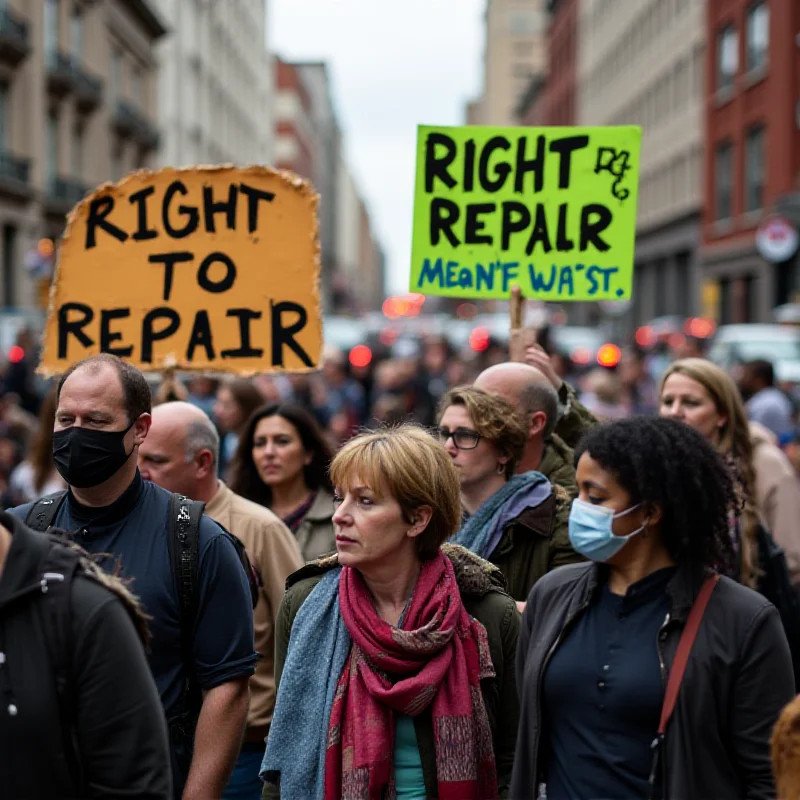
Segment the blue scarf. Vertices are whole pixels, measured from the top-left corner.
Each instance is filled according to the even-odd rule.
[[[322,800],[324,793],[325,763],[330,713],[336,688],[350,651],[351,639],[340,613],[338,595],[341,568],[328,570],[311,592],[298,611],[292,627],[287,656],[277,695],[275,710],[260,771],[261,780],[279,783],[281,800]]]
[[[480,557],[488,560],[496,548],[508,523],[515,519],[526,509],[537,506],[550,496],[552,488],[546,477],[538,472],[531,471],[512,477],[504,486],[484,502],[480,507],[462,526],[452,541],[463,546]]]

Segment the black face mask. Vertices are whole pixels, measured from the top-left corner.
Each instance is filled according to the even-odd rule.
[[[75,427],[70,427],[53,433],[53,455],[56,469],[69,486],[77,488],[89,488],[97,486],[110,478],[120,470],[131,454],[125,452],[124,438],[133,424],[123,431],[106,431]]]

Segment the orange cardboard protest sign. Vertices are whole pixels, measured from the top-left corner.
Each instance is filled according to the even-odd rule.
[[[201,167],[135,172],[118,183],[103,185],[79,203],[69,216],[51,293],[40,374],[55,375],[87,356],[103,352],[119,355],[147,372],[169,368],[248,374],[276,371],[307,371],[317,367],[322,350],[322,328],[318,285],[320,265],[317,214],[318,197],[311,185],[293,174],[262,167]]]

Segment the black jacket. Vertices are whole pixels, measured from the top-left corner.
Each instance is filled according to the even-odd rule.
[[[32,531],[10,515],[0,512],[0,524],[12,533],[12,542],[0,580],[0,718],[0,796],[22,800],[29,798],[145,798],[151,800],[171,798],[168,739],[161,704],[139,639],[130,616],[116,595],[90,578],[77,574],[71,584],[71,630],[73,658],[71,680],[73,719],[61,720],[51,656],[53,651],[42,624],[42,565],[51,545],[47,537]],[[84,775],[82,792],[69,757],[76,749]],[[67,737],[74,739],[74,749],[64,743]]]
[[[693,800],[774,798],[774,791],[768,738],[780,711],[795,695],[791,657],[777,610],[759,594],[723,577],[714,591],[695,640],[658,764],[665,798],[672,800]],[[531,591],[523,618],[517,657],[517,680],[521,696],[520,723],[510,797],[527,800],[536,797],[541,767],[539,756],[547,733],[539,696],[546,663],[568,630],[589,605],[602,577],[603,568],[593,563],[561,567],[543,577]],[[687,616],[703,581],[703,575],[680,567],[667,588],[671,607],[656,643],[663,667],[662,678],[666,681]]]

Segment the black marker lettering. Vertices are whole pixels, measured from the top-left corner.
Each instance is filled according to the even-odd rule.
[[[552,249],[547,224],[544,204],[538,203],[536,207],[536,214],[534,226],[526,249],[526,254],[531,256],[536,244],[541,243],[544,253],[549,253]]]
[[[125,242],[128,237],[126,232],[106,219],[114,207],[114,198],[108,194],[101,197],[93,199],[90,203],[87,222],[85,249],[93,249],[96,245],[96,231],[98,227],[121,242]]]
[[[560,157],[559,178],[559,189],[565,189],[569,188],[571,177],[571,160],[573,152],[580,149],[585,148],[588,144],[590,138],[586,135],[562,138],[551,142],[549,146],[549,151],[559,153]]]
[[[272,337],[272,366],[284,366],[283,355],[283,345],[288,346],[298,357],[305,366],[313,368],[313,363],[309,356],[296,341],[294,336],[305,327],[307,320],[307,313],[301,305],[290,301],[275,304],[271,303],[272,321],[271,329]],[[293,325],[284,327],[282,321],[283,312],[295,312],[299,317]]]
[[[196,315],[189,342],[187,349],[186,358],[188,362],[193,362],[195,349],[199,346],[205,348],[206,352],[206,357],[208,361],[212,361],[216,358],[213,343],[213,339],[207,310],[199,310]]]
[[[574,249],[574,241],[567,236],[567,225],[568,203],[563,203],[559,205],[556,249],[560,252],[566,252]]]
[[[172,226],[169,217],[169,212],[173,197],[177,193],[184,195],[188,194],[187,188],[179,179],[171,183],[167,188],[164,195],[162,208],[163,226],[167,233],[171,238],[178,239],[191,235],[197,229],[199,222],[199,214],[196,207],[180,205],[177,212],[186,216],[187,220],[183,228],[176,228]]]
[[[100,329],[100,351],[106,353],[112,354],[122,358],[130,357],[133,351],[133,346],[117,347],[113,347],[112,343],[122,339],[122,334],[119,332],[112,332],[110,329],[110,324],[112,320],[126,318],[130,316],[130,308],[116,308],[118,309],[101,310]]]
[[[153,357],[153,343],[170,337],[179,329],[181,320],[180,316],[177,311],[168,307],[158,307],[148,312],[143,319],[142,328],[141,361],[145,363],[152,363]],[[167,326],[157,331],[155,327],[156,320],[168,320]]]
[[[68,347],[68,337],[71,333],[85,349],[94,345],[94,341],[82,330],[94,319],[94,311],[88,306],[81,303],[65,303],[58,309],[58,359],[67,359]],[[82,318],[69,321],[68,316],[71,310],[82,314]]]
[[[525,175],[529,172],[533,172],[533,192],[538,193],[543,189],[544,181],[545,135],[538,135],[536,139],[536,155],[531,159],[526,158],[527,137],[521,136],[518,141],[516,164],[515,191],[519,193],[524,192]]]
[[[511,235],[525,230],[531,224],[531,215],[529,209],[524,204],[517,201],[507,201],[502,204],[502,224],[501,228],[502,232],[501,249],[506,252],[510,246]]]
[[[221,293],[230,289],[235,282],[237,271],[234,263],[228,256],[220,252],[213,252],[206,257],[201,264],[198,270],[198,284],[205,290],[211,293]],[[210,269],[213,264],[218,262],[224,264],[226,268],[226,276],[220,281],[212,282],[208,275]]]
[[[240,186],[241,193],[248,197],[248,232],[253,234],[258,228],[258,207],[259,201],[272,202],[275,196],[274,193],[260,190],[241,183]]]
[[[136,241],[148,240],[157,238],[159,232],[148,227],[147,216],[147,198],[155,193],[155,187],[149,186],[131,195],[129,199],[129,203],[138,205],[137,212],[138,228],[132,235],[132,239]]]
[[[259,358],[263,356],[264,350],[259,348],[253,348],[251,344],[251,334],[250,325],[251,321],[260,319],[262,316],[262,312],[243,308],[228,310],[226,316],[231,317],[238,317],[240,333],[240,348],[224,350],[220,354],[223,359],[234,358],[246,358],[250,357]]]
[[[161,254],[153,254],[148,257],[149,262],[155,264],[163,264],[165,268],[163,298],[164,302],[169,301],[171,293],[174,273],[174,265],[178,263],[191,262],[194,258],[193,254],[187,251],[174,252]]]
[[[228,230],[235,230],[236,224],[236,211],[238,190],[235,184],[231,184],[229,188],[227,200],[219,201],[214,201],[213,190],[212,186],[203,186],[203,198],[204,216],[206,231],[212,233],[216,233],[215,221],[214,216],[219,213],[224,213],[227,217],[226,222]]]
[[[430,241],[433,246],[438,245],[442,234],[447,238],[452,247],[458,247],[460,242],[452,230],[460,215],[460,208],[455,202],[442,198],[435,198],[431,201],[430,224]]]
[[[504,185],[508,176],[512,170],[511,164],[503,162],[497,164],[494,169],[495,175],[493,180],[489,175],[489,160],[496,150],[508,150],[512,146],[506,137],[494,136],[483,147],[479,162],[479,170],[478,174],[481,187],[487,192],[495,192],[500,190]]]
[[[466,141],[464,157],[464,173],[463,190],[466,192],[472,192],[474,189],[474,176],[475,168],[476,146],[474,138]]]
[[[588,204],[582,208],[580,227],[580,251],[584,252],[590,243],[600,252],[605,252],[610,249],[610,245],[600,238],[600,234],[611,224],[613,217],[612,213],[607,207],[600,204]],[[597,215],[597,220],[590,221],[591,215]]]
[[[445,134],[430,133],[426,141],[425,164],[425,191],[431,194],[434,190],[434,179],[438,178],[450,189],[454,188],[458,182],[448,173],[448,168],[456,158],[457,147],[453,139]],[[437,157],[437,145],[443,146],[447,149],[443,158]]]
[[[493,241],[493,237],[489,234],[483,233],[485,225],[485,220],[479,218],[479,215],[493,213],[497,207],[495,203],[485,203],[483,204],[469,204],[466,208],[466,222],[464,243],[473,245],[484,244],[492,245]]]

